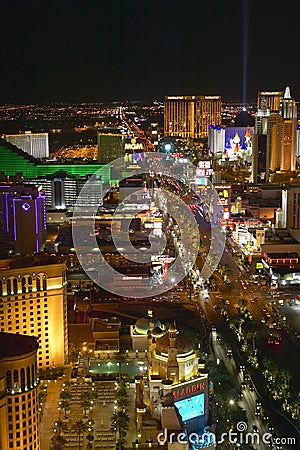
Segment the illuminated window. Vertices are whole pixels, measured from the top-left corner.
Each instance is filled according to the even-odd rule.
[[[7,286],[7,295],[10,295],[12,291],[11,286],[11,280],[7,280],[6,284]]]
[[[47,290],[47,277],[44,273],[43,278],[43,290]]]
[[[15,369],[13,373],[13,379],[14,383],[18,383],[19,381],[19,374],[18,370]]]
[[[22,277],[21,281],[22,289],[22,293],[26,293],[26,281],[25,277]]]
[[[22,367],[20,372],[21,376],[21,390],[23,391],[25,388],[25,369],[23,368]]]
[[[26,369],[27,384],[27,388],[30,389],[31,387],[31,381],[30,372],[30,368],[28,365]]]
[[[13,289],[15,295],[18,291],[18,285],[17,280],[15,277],[13,280]]]
[[[32,384],[33,382],[34,384],[35,378],[34,364],[32,364],[31,369]]]
[[[28,277],[28,292],[32,292],[32,277],[30,277],[32,276]]]
[[[36,278],[36,287],[37,291],[40,291],[41,289],[41,283],[40,278],[38,275]]]

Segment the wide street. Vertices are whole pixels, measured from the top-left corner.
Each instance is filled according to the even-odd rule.
[[[240,364],[237,363],[237,358],[228,357],[226,353],[229,347],[229,345],[223,341],[220,341],[216,338],[220,336],[216,331],[212,331],[211,346],[212,352],[216,360],[223,361],[233,381],[236,388],[239,389],[243,396],[238,402],[238,405],[247,412],[247,432],[252,432],[254,427],[256,426],[260,437],[259,442],[256,440],[256,448],[260,450],[268,449],[269,447],[263,442],[261,438],[263,434],[268,432],[265,424],[260,416],[255,415],[256,406],[256,402],[261,400],[255,391],[251,391],[247,388],[242,390],[241,384],[243,381],[243,373],[240,369]],[[228,409],[231,405],[229,402]]]

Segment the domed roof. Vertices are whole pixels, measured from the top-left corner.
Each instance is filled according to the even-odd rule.
[[[182,333],[178,333],[176,336],[176,343],[177,353],[178,355],[188,353],[193,351],[194,350],[194,346],[192,341]],[[170,335],[166,334],[156,340],[156,351],[159,353],[168,353],[168,351],[170,344],[169,336]]]
[[[148,330],[152,328],[153,327],[161,327],[161,324],[159,320],[154,318],[152,318],[146,317],[148,318],[140,318],[136,321],[135,325],[135,329],[138,334],[147,335]]]
[[[157,327],[154,327],[152,331],[152,335],[158,337],[162,336],[164,332],[163,331],[159,326],[155,326]]]
[[[234,121],[234,125],[238,127],[245,127],[254,126],[255,122],[255,120],[247,111],[243,110],[235,117]]]

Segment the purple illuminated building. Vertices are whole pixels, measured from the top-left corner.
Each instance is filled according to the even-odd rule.
[[[30,255],[44,250],[46,239],[46,206],[44,193],[34,186],[26,185],[18,185],[4,184],[0,186],[0,257],[12,256],[18,254],[22,256]]]

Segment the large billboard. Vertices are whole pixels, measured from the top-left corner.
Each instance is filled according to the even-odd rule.
[[[185,422],[189,420],[200,416],[204,414],[205,412],[205,397],[204,393],[197,395],[177,401],[175,405],[176,405],[181,416],[183,421]]]

